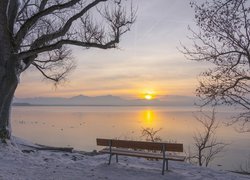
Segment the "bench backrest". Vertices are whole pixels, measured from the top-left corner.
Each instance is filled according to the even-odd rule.
[[[109,146],[111,145],[112,147],[123,148],[141,149],[154,150],[159,150],[159,151],[163,150],[163,146],[165,146],[165,150],[168,151],[179,152],[183,152],[183,144],[173,143],[166,143],[156,142],[138,141],[123,140],[109,139],[105,139],[97,138],[96,141],[97,141],[97,145],[102,146]]]

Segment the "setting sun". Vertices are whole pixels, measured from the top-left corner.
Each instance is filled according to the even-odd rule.
[[[154,97],[153,96],[149,94],[146,94],[144,97],[145,99],[150,100]]]
[[[147,100],[151,100],[155,98],[155,92],[151,90],[146,90],[148,91],[144,91],[143,96],[143,98]]]

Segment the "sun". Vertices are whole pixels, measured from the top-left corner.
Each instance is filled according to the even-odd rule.
[[[147,100],[152,100],[153,99],[153,95],[149,94],[145,94],[147,95],[144,95],[144,98]]]
[[[154,100],[156,97],[156,92],[152,90],[144,90],[140,95],[140,99],[150,100]]]

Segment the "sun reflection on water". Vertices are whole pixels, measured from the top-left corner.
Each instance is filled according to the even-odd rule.
[[[142,120],[143,126],[149,127],[151,127],[155,126],[155,121],[156,119],[155,114],[153,110],[147,109],[149,110],[143,110],[142,112],[142,116],[143,122]]]

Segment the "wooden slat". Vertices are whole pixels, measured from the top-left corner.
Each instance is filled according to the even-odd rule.
[[[148,158],[159,159],[163,159],[163,154],[161,153],[156,153],[141,151],[137,151],[122,149],[113,148],[112,150],[112,154],[115,154],[128,156],[139,157]],[[170,155],[167,155],[165,159],[177,161],[183,161],[185,160],[185,156],[181,156],[169,154]],[[108,148],[106,148],[100,151],[98,152],[105,153],[110,153]]]
[[[173,143],[168,143],[152,142],[140,141],[136,141],[122,140],[107,139],[97,138],[96,141],[97,141],[97,145],[102,146],[109,146],[109,144],[110,140],[112,141],[112,147],[123,148],[139,149],[156,150],[160,151],[163,147],[164,144],[166,148],[166,151],[181,152],[183,152],[183,144]]]

